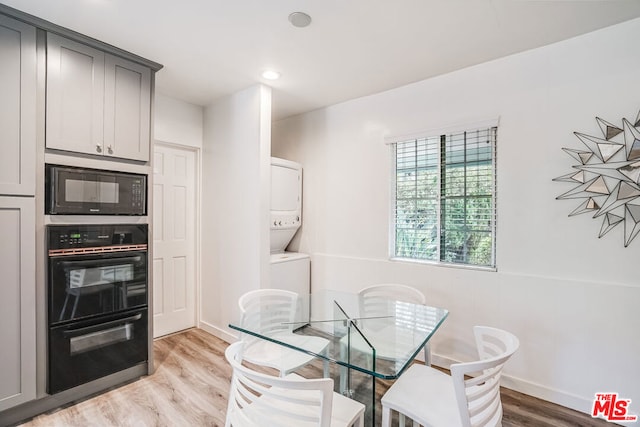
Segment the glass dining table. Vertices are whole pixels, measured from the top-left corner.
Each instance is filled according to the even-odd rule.
[[[446,309],[376,297],[372,300],[355,293],[331,290],[322,290],[308,295],[299,296],[294,320],[284,322],[279,330],[262,330],[258,327],[244,325],[240,319],[228,326],[240,332],[308,354],[325,363],[331,362],[332,369],[323,373],[334,378],[336,391],[361,402],[366,406],[365,420],[367,425],[380,425],[379,404],[381,395],[376,395],[376,382],[382,380],[393,380],[398,378],[410,365],[448,316]],[[289,339],[281,332],[285,327],[292,334],[324,337],[328,343],[321,351],[304,345],[305,340]],[[260,307],[264,316],[268,318],[270,309],[268,305]]]

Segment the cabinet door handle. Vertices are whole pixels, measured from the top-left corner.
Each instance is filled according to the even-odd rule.
[[[109,154],[113,154],[113,151],[112,146],[108,146],[108,152]]]
[[[100,153],[102,152],[102,148],[101,145],[97,144],[96,146],[96,150],[99,154]]]

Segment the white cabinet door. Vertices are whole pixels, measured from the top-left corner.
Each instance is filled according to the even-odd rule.
[[[2,271],[2,286],[0,286],[0,300],[2,304],[0,311],[0,374],[0,411],[1,411],[36,398],[36,355],[35,292],[35,199],[31,197],[0,197],[0,228],[3,238],[0,247],[0,271]]]
[[[82,44],[48,33],[47,38],[47,70],[46,147],[89,154],[101,154],[103,149],[104,85],[104,53]]]
[[[149,161],[150,135],[150,69],[118,57],[107,55],[105,61],[105,117],[104,140],[104,155],[144,161]]]
[[[0,195],[35,195],[36,105],[36,51],[35,28],[26,24],[0,15],[0,178]]]

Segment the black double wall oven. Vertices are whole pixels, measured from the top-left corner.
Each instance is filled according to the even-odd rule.
[[[90,225],[47,225],[48,259],[48,373],[47,393],[53,394],[135,366],[148,360],[148,226],[144,224],[94,224]]]

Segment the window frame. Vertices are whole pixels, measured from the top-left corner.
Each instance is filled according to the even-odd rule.
[[[385,138],[385,142],[390,148],[390,169],[391,177],[390,181],[389,226],[389,260],[397,261],[476,270],[497,271],[497,165],[498,119],[445,128]],[[448,137],[453,134],[486,130],[490,128],[492,132],[491,161],[492,178],[491,183],[491,215],[492,219],[490,229],[492,239],[491,244],[491,265],[479,265],[467,263],[451,262],[442,260],[442,221],[444,220],[442,208],[442,203],[444,196],[441,179],[443,172],[442,157],[443,159],[442,145],[438,143],[436,192],[437,210],[438,214],[435,223],[438,235],[434,238],[437,243],[437,259],[426,259],[396,256],[397,232],[397,218],[396,214],[397,206],[397,163],[398,145],[413,140]],[[464,161],[465,165],[472,162]],[[465,189],[465,198],[468,194]]]

